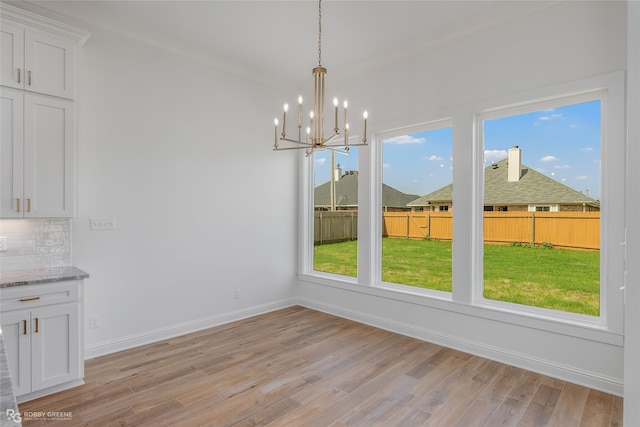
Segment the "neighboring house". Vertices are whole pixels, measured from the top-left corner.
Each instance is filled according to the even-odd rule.
[[[521,149],[516,146],[509,150],[508,157],[485,168],[484,177],[484,211],[540,211],[563,212],[584,212],[600,210],[600,202],[536,171],[521,163]],[[449,211],[452,207],[452,197],[453,185],[450,184],[406,204],[415,211]]]
[[[335,202],[336,210],[350,210],[354,211],[358,209],[358,171],[347,171],[343,175],[341,169],[336,168],[335,195]],[[418,196],[403,193],[387,185],[383,184],[382,192],[383,210],[391,212],[396,211],[407,211],[411,210],[407,205],[410,201],[415,200]],[[327,182],[315,188],[314,193],[314,203],[316,211],[326,211],[331,209],[330,182]]]

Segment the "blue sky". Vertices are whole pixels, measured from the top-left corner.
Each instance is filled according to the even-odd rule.
[[[548,176],[595,199],[600,199],[600,101],[595,101],[485,121],[484,125],[485,149],[485,167],[506,157],[508,149],[515,145],[521,147],[523,164]],[[444,128],[386,139],[383,143],[383,182],[407,194],[425,195],[452,182],[453,163],[452,154],[452,128]],[[329,152],[316,152],[314,160],[316,186],[329,180]],[[341,165],[344,171],[357,169],[357,148],[353,147],[349,156],[335,154],[335,163]]]

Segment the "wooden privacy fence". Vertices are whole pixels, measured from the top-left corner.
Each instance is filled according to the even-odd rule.
[[[357,229],[358,213],[354,211],[340,211],[328,212],[321,211],[315,212],[314,225],[314,244],[333,243],[357,239]]]
[[[383,215],[383,236],[395,238],[452,240],[452,213],[426,212],[385,212]]]
[[[484,243],[506,244],[511,243],[549,243],[556,247],[589,250],[600,250],[600,212],[484,212]],[[423,239],[452,240],[452,214],[448,212],[384,212],[383,217],[383,237],[413,239]],[[314,233],[316,244],[329,243],[357,239],[357,212],[316,212]]]

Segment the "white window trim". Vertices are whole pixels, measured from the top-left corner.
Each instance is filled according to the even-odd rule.
[[[521,311],[525,314],[560,321],[581,324],[621,334],[623,330],[623,293],[619,288],[624,279],[623,251],[620,245],[624,240],[624,169],[624,150],[606,150],[612,141],[624,141],[624,73],[618,72],[544,89],[535,94],[523,95],[502,103],[503,107],[487,109],[475,114],[476,136],[475,180],[478,184],[474,190],[480,194],[476,198],[475,221],[480,232],[474,234],[473,250],[476,254],[473,269],[474,288],[472,301],[473,305],[509,312]],[[482,260],[483,246],[482,228],[483,160],[481,156],[484,149],[482,126],[483,121],[507,116],[532,112],[565,105],[571,105],[595,100],[601,100],[602,135],[601,140],[601,217],[600,234],[601,248],[600,281],[600,316],[590,316],[526,306],[485,299],[483,295],[483,264]],[[624,147],[624,143],[618,143],[613,147]]]
[[[375,188],[375,196],[371,204],[377,220],[373,235],[373,239],[375,247],[374,260],[370,273],[373,280],[371,283],[375,286],[388,289],[392,289],[417,295],[450,300],[451,298],[451,293],[427,289],[417,288],[413,286],[391,283],[382,281],[382,184],[383,177],[382,164],[382,146],[384,140],[400,136],[436,130],[446,128],[453,128],[453,120],[450,118],[443,118],[415,125],[404,127],[382,132],[376,134],[375,145],[375,157],[381,161],[375,161],[376,179],[372,188]]]

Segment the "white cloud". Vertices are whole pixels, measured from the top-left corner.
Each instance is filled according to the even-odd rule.
[[[421,144],[425,142],[426,142],[426,138],[417,138],[410,135],[404,135],[400,136],[386,139],[383,140],[384,143],[401,144]]]
[[[562,117],[562,114],[557,113],[553,113],[548,115],[542,116],[539,117],[539,120],[545,121],[557,119]]]
[[[440,168],[444,168],[444,164],[440,164],[440,166],[439,164]]]
[[[314,158],[314,163],[319,166],[323,166],[326,162],[327,159],[325,158]]]
[[[549,162],[556,161],[559,159],[554,156],[550,155],[549,155],[541,158],[540,161],[545,162]]]
[[[497,161],[507,157],[508,154],[506,150],[485,150],[484,153],[484,158],[485,162],[490,161]]]
[[[392,166],[388,163],[384,163],[383,165],[383,169],[387,169],[391,167]]]
[[[569,165],[565,164],[563,165],[557,165],[553,167],[556,169],[569,169],[572,167]]]
[[[573,128],[577,128],[577,125],[576,124],[572,124],[568,127]]]
[[[582,148],[581,151],[586,152],[590,152],[594,150],[592,147],[584,147],[586,148]]]
[[[581,176],[576,177],[576,180],[588,180],[589,178],[589,177],[585,175],[581,175]]]
[[[443,158],[435,155],[433,155],[429,157],[428,160],[433,161],[439,161],[443,160]]]

